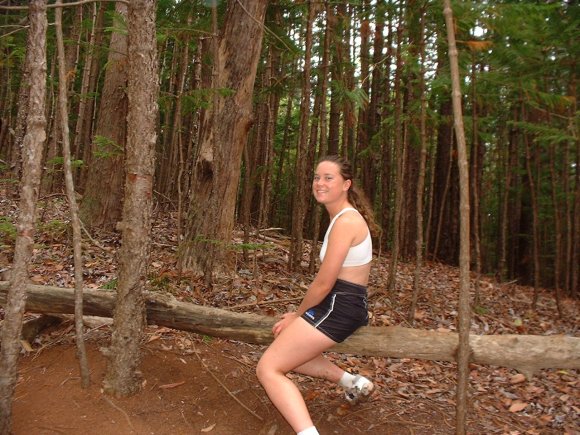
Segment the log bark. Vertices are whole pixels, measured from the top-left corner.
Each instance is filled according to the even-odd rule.
[[[257,344],[269,344],[272,340],[271,328],[276,318],[254,314],[232,312],[222,309],[181,302],[168,295],[147,292],[145,296],[148,323],[196,333]],[[530,378],[538,370],[547,368],[570,369],[580,369],[580,338],[567,336],[501,335],[470,335],[471,363],[515,368]],[[371,356],[405,358],[447,361],[456,361],[456,351],[458,344],[457,333],[439,332],[392,326],[388,327],[362,327],[345,342],[335,346],[332,351]],[[28,284],[26,310],[30,312],[74,314],[74,293],[73,289]],[[84,290],[84,315],[112,317],[116,297],[116,292],[100,290]],[[9,284],[0,280],[0,304],[4,305]]]

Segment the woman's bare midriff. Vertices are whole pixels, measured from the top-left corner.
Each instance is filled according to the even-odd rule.
[[[371,263],[363,265],[359,266],[344,267],[339,271],[338,279],[367,287],[371,267]]]

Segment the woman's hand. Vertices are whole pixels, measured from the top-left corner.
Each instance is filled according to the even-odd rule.
[[[295,312],[290,312],[282,315],[282,319],[275,324],[272,329],[272,330],[274,337],[277,337],[283,329],[287,327],[290,323],[298,317],[297,313]]]

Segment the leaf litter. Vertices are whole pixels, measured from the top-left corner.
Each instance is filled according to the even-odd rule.
[[[372,378],[378,388],[369,403],[353,409],[343,402],[340,389],[323,381],[296,374],[289,375],[299,386],[318,425],[340,433],[383,433],[454,434],[456,364],[448,362],[394,358],[360,357],[330,352],[327,357],[343,367]],[[296,308],[312,276],[305,272],[291,273],[286,270],[287,237],[269,231],[267,243],[255,234],[251,241],[257,248],[246,253],[233,249],[237,272],[217,277],[212,288],[205,287],[201,278],[176,271],[177,257],[175,213],[159,213],[155,216],[148,282],[149,290],[170,293],[179,300],[237,311],[276,316]],[[530,380],[511,369],[471,364],[469,427],[473,433],[522,434],[580,434],[580,388],[577,370],[543,370]],[[388,255],[375,260],[369,286],[369,306],[372,326],[398,325],[436,331],[456,331],[459,272],[457,268],[434,262],[425,262],[421,278],[422,291],[412,325],[407,321],[413,284],[414,263],[398,262],[396,291],[391,295],[386,292],[389,262]],[[265,433],[287,433],[288,426],[271,408],[254,375],[255,365],[263,350],[261,346],[215,339],[175,330],[149,326],[143,340],[144,354],[171,357],[181,366],[191,365],[191,354],[201,358],[200,372],[205,367],[221,377],[221,382],[241,382],[236,390],[224,385],[215,388],[237,396],[247,389],[253,393],[257,413],[266,416]],[[533,289],[513,283],[499,284],[493,277],[483,276],[480,282],[480,306],[473,311],[471,328],[473,334],[521,334],[578,336],[580,303],[569,299],[563,301],[564,317],[558,318],[555,302],[549,291],[541,291],[536,313],[530,310]],[[34,284],[74,287],[70,225],[64,198],[52,197],[40,203],[42,222],[59,222],[63,225],[42,226],[37,236],[30,274]],[[119,233],[100,232],[92,235],[98,246],[86,237],[83,244],[84,278],[87,288],[107,288],[114,292],[117,276],[116,252],[120,244]],[[37,337],[29,356],[73,342],[71,320]],[[154,387],[165,394],[189,388],[190,379],[170,378],[158,384]],[[0,268],[5,276],[9,271],[13,247],[8,240],[2,240],[4,251],[0,257]],[[104,324],[86,334],[90,342],[107,342],[111,326]],[[228,434],[214,421],[205,420],[197,425],[198,431]],[[0,211],[14,219],[17,212],[13,200],[1,199]],[[214,399],[213,407],[235,407],[221,395]],[[195,419],[182,411],[184,424],[191,429]],[[232,243],[241,243],[244,234],[237,232]],[[310,246],[306,243],[304,263],[308,262]],[[226,372],[224,360],[235,365]],[[254,419],[249,413],[241,410],[239,415]],[[206,385],[202,390],[205,397],[211,388]],[[239,423],[233,425],[241,435]]]

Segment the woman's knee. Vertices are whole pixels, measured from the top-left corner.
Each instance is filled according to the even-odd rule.
[[[256,367],[256,376],[261,383],[264,375],[265,368],[264,370],[264,364],[262,359],[260,359]]]
[[[256,367],[256,375],[259,381],[263,384],[268,378],[275,371],[271,363],[269,362],[266,353],[260,359]]]

